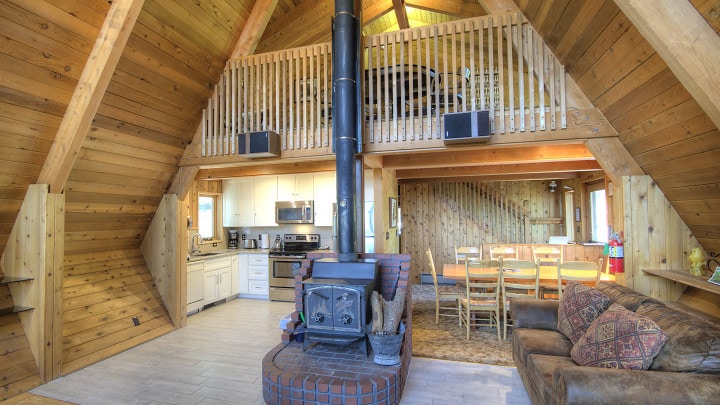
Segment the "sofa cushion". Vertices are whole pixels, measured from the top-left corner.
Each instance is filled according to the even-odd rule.
[[[513,333],[512,350],[515,363],[525,366],[527,358],[530,354],[542,354],[561,357],[570,357],[570,352],[573,346],[571,342],[560,332],[540,329],[515,329]]]
[[[653,320],[668,336],[668,340],[650,366],[650,370],[689,372],[693,371],[707,373],[720,373],[720,326],[691,315],[663,305],[644,305],[638,308],[638,313],[642,314]]]
[[[558,400],[556,391],[558,371],[564,368],[580,368],[568,357],[564,357],[540,354],[532,354],[527,358],[526,372],[532,384],[535,391],[541,398],[543,404],[557,404]]]
[[[613,304],[596,319],[573,347],[571,351],[571,357],[574,362],[580,365],[598,367],[643,370],[647,370],[655,357],[661,350],[668,337],[653,321],[646,317],[631,311],[618,304]]]
[[[610,304],[607,296],[596,290],[581,283],[575,282],[569,282],[563,292],[558,313],[558,324],[557,329],[562,333],[574,344],[582,336],[593,321],[603,312],[608,308]]]
[[[609,298],[611,304],[616,303],[623,306],[629,310],[635,312],[640,305],[647,303],[653,303],[663,305],[660,301],[635,291],[627,287],[611,282],[599,282],[596,287],[597,290],[601,292]]]

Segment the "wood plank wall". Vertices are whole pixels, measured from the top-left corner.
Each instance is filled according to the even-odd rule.
[[[63,299],[63,326],[62,331],[63,357],[62,374],[68,373],[89,365],[146,341],[174,330],[173,325],[139,247],[91,253],[66,254],[64,262]],[[132,317],[138,317],[140,326],[134,326]]]
[[[419,282],[420,272],[429,272],[425,258],[425,250],[431,248],[437,266],[454,260],[454,246],[478,246],[489,243],[546,243],[551,235],[564,235],[561,224],[543,224],[529,225],[530,229],[521,221],[511,221],[511,211],[506,206],[522,207],[530,218],[551,218],[562,217],[561,193],[549,193],[546,181],[526,181],[522,182],[490,182],[482,185],[478,182],[424,183],[400,184],[399,204],[403,214],[400,253],[412,254],[412,281]],[[479,192],[484,187],[495,190],[496,194]],[[506,200],[498,199],[496,195],[505,196]]]
[[[630,176],[623,178],[624,210],[625,214],[623,220],[625,235],[625,272],[621,277],[620,282],[633,289],[663,301],[679,303],[715,318],[720,318],[720,296],[690,287],[662,278],[645,274],[641,269],[680,270],[689,271],[690,266],[689,255],[693,248],[700,246],[698,241],[662,192],[649,176]]]

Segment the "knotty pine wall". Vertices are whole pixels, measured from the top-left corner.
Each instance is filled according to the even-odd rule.
[[[425,259],[425,250],[431,248],[437,267],[441,267],[442,263],[455,262],[454,246],[478,246],[489,243],[547,243],[550,235],[564,235],[564,229],[561,224],[540,224],[530,225],[530,230],[508,229],[503,226],[506,215],[495,202],[487,200],[477,192],[479,182],[454,182],[450,183],[400,183],[399,204],[402,209],[402,221],[403,225],[400,246],[400,253],[412,255],[412,282],[419,283],[421,272],[430,272]],[[562,193],[558,192],[552,193],[548,192],[548,181],[519,181],[515,182],[490,182],[485,184],[526,210],[530,218],[562,218]],[[485,220],[472,219],[471,211],[480,213],[474,217]]]

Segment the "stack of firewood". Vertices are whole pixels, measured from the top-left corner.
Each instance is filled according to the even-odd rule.
[[[393,299],[389,301],[385,300],[377,291],[373,291],[371,298],[372,317],[372,321],[370,333],[376,335],[389,335],[396,334],[401,320],[407,293],[407,288],[398,288]]]

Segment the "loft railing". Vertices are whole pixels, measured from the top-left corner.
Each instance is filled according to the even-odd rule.
[[[406,149],[422,147],[422,142],[442,139],[444,113],[487,110],[491,118],[491,132],[495,135],[564,129],[567,125],[566,114],[564,68],[520,13],[476,18],[364,37],[363,42],[363,106],[365,126],[362,142],[367,146],[384,144],[383,148]],[[331,67],[331,43],[251,56],[230,61],[203,113],[201,156],[231,155],[237,153],[237,133],[272,130],[280,135],[283,154],[325,154],[332,142]]]

